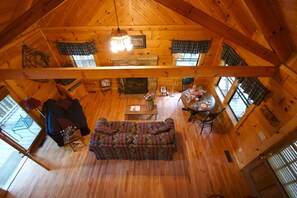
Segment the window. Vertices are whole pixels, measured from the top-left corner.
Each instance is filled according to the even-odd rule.
[[[72,55],[72,57],[77,67],[96,67],[96,62],[95,64],[94,56],[92,55]]]
[[[234,115],[237,121],[241,118],[246,111],[249,106],[253,103],[255,105],[259,105],[269,91],[262,84],[257,78],[250,78],[248,77],[240,78],[237,80],[233,77],[221,77],[218,81],[217,86],[223,96],[223,103],[228,104]],[[222,53],[221,57],[224,62],[224,66],[229,66],[236,65],[245,66],[247,65],[243,59],[228,45],[224,44]],[[233,87],[231,91],[232,85]]]
[[[244,93],[243,89],[239,86],[237,86],[237,87],[234,91],[230,89],[233,83],[235,83],[235,77],[221,77],[219,80],[217,85],[219,89],[224,97],[225,98],[230,91],[232,95],[230,99],[228,99],[228,104],[234,115],[237,121],[238,120],[244,115],[244,114],[247,109],[253,102],[249,97],[248,94]]]
[[[207,53],[211,43],[211,41],[209,40],[195,41],[187,40],[173,40],[171,49],[176,58],[176,66],[196,66],[198,65],[201,54]]]
[[[244,93],[242,88],[238,86],[236,90],[228,103],[231,109],[237,120],[239,120],[244,114],[247,109],[253,102],[252,100],[248,99],[248,94]]]
[[[235,78],[233,77],[221,77],[218,83],[218,86],[220,90],[224,97],[226,97],[226,96],[229,91],[231,87],[233,82],[234,82]]]
[[[194,66],[198,65],[198,64],[200,57],[201,54],[200,53],[196,54],[186,53],[178,53],[178,58],[176,60],[176,66]]]
[[[31,147],[35,141],[36,138],[41,131],[42,128],[32,119],[10,95],[6,95],[0,102],[0,123],[1,131],[6,138],[0,141],[1,158],[0,159],[0,188],[7,189],[17,173],[18,173],[24,162],[27,158],[23,156],[20,152],[6,142],[5,139],[10,139],[14,145],[18,145],[22,147],[29,152]]]
[[[295,140],[294,142],[287,146],[268,158],[267,160],[278,178],[283,187],[289,196],[290,197],[297,197],[297,141]]]

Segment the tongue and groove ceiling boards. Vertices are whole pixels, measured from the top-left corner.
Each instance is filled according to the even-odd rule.
[[[201,1],[193,0],[116,0],[120,28],[128,31],[132,35],[143,34],[147,35],[147,48],[141,53],[159,55],[166,62],[170,57],[166,58],[164,50],[170,51],[170,46],[163,50],[162,46],[169,46],[169,42],[173,39],[188,40],[195,40],[210,39],[215,43],[212,47],[218,48],[209,51],[218,52],[222,42],[230,45],[244,58],[248,56],[246,60],[249,65],[258,66],[279,66],[287,61],[297,49],[296,17],[297,7],[297,0],[263,0],[259,1],[241,0],[205,0]],[[12,41],[29,28],[33,26],[41,30],[51,47],[56,40],[77,41],[94,39],[99,46],[99,52],[109,53],[108,39],[112,29],[116,29],[116,22],[113,1],[107,0],[41,0],[37,1],[31,0],[2,0],[0,4],[0,49]],[[216,58],[219,54],[208,54],[208,57]],[[207,63],[215,63],[216,61],[206,60]],[[256,60],[249,60],[251,56]],[[167,65],[161,61],[160,65]]]

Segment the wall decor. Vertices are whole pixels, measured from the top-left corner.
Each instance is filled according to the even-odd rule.
[[[146,48],[146,35],[130,35],[132,44],[133,44],[133,48],[136,49],[141,49]]]
[[[271,125],[271,126],[275,127],[279,125],[280,122],[269,109],[266,105],[263,105],[260,109],[262,113],[267,120]]]
[[[101,91],[106,91],[111,89],[111,79],[109,78],[105,78],[100,80],[101,86]]]
[[[37,50],[29,47],[27,45],[23,45],[22,48],[22,64],[23,68],[45,68],[49,67],[49,61],[50,63],[49,56],[40,51]],[[37,79],[34,81],[47,82],[50,80],[46,79]]]

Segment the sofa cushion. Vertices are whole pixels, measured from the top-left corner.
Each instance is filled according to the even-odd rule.
[[[110,123],[109,121],[109,126],[113,129],[118,131],[120,133],[132,133],[132,134],[136,133],[136,126],[135,122],[131,122],[115,121],[111,121]]]
[[[174,139],[173,134],[168,132],[166,132],[159,134],[155,135],[149,134],[138,134],[133,137],[133,144],[138,145],[163,145],[172,144],[174,143]]]
[[[106,126],[110,127],[110,126],[106,119],[104,118],[99,118],[96,124],[95,128],[96,128],[100,126]]]
[[[96,132],[92,134],[90,140],[91,143],[98,142],[100,142],[100,144],[111,145],[122,145],[131,144],[133,139],[133,135],[128,133],[117,133],[113,135],[107,135],[102,133]]]
[[[113,141],[111,142],[115,145],[116,144],[131,144],[132,142],[132,134],[126,133],[117,133],[112,136],[113,137]]]
[[[154,127],[155,128],[151,131],[149,131],[150,133],[155,135],[158,134],[162,133],[167,132],[171,129],[171,126],[169,125],[167,125],[163,123],[164,124],[160,124]]]
[[[104,126],[100,126],[96,127],[94,131],[100,133],[106,134],[107,135],[111,135],[117,132],[117,130],[110,128],[112,127]]]
[[[155,122],[144,122],[140,123],[136,123],[136,130],[137,134],[146,134],[152,132],[155,127]]]

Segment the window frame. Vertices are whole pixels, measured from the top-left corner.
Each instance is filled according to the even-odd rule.
[[[217,85],[218,88],[223,96],[225,97],[229,94],[228,93],[231,89],[232,85],[236,79],[233,80],[232,77],[223,77],[227,79],[231,86],[230,85],[229,91],[228,89],[226,96],[223,91],[219,85],[220,82],[222,78],[221,76],[218,80]]]
[[[233,114],[237,121],[239,121],[242,117],[241,115],[240,119],[236,114],[233,107],[230,104],[232,100],[236,93],[238,94],[238,96],[245,105],[246,107],[246,109],[244,113],[245,113],[252,103],[250,103],[248,99],[244,96],[244,94],[240,89],[238,86],[237,87],[228,101],[228,105]]]
[[[89,67],[96,67],[96,63],[95,58],[93,54],[88,54],[90,55],[71,55],[70,57],[76,67],[80,68]],[[86,60],[76,60],[76,57],[80,57],[78,56],[88,57],[92,57],[92,61],[94,62],[94,65],[84,65],[80,66],[77,61],[81,61],[82,62],[86,61]],[[86,59],[88,60],[87,61],[90,61],[90,59]]]
[[[238,118],[234,112],[234,111],[230,105],[229,104],[235,94],[238,89],[239,92],[243,92],[240,89],[237,78],[234,80],[230,88],[230,89],[226,95],[225,97],[223,93],[222,93],[218,85],[222,77],[220,77],[215,81],[214,85],[216,86],[216,91],[220,99],[224,105],[226,105],[228,110],[227,111],[234,125],[235,125],[242,120],[241,119],[249,110],[249,108],[254,106],[253,103],[249,103],[249,104],[246,108],[245,112],[242,117]],[[246,104],[246,101],[245,101],[241,98],[244,104]],[[239,96],[241,95],[239,94],[238,94]]]
[[[192,53],[175,53],[174,55],[177,57],[174,61],[176,66],[198,66],[200,62],[202,55],[202,53],[196,53],[198,54]],[[183,64],[178,64],[178,62],[193,62],[196,61],[195,65]],[[194,54],[195,55],[199,56],[197,58],[193,58]],[[190,58],[185,58],[185,56],[188,56],[186,55],[190,55]]]

